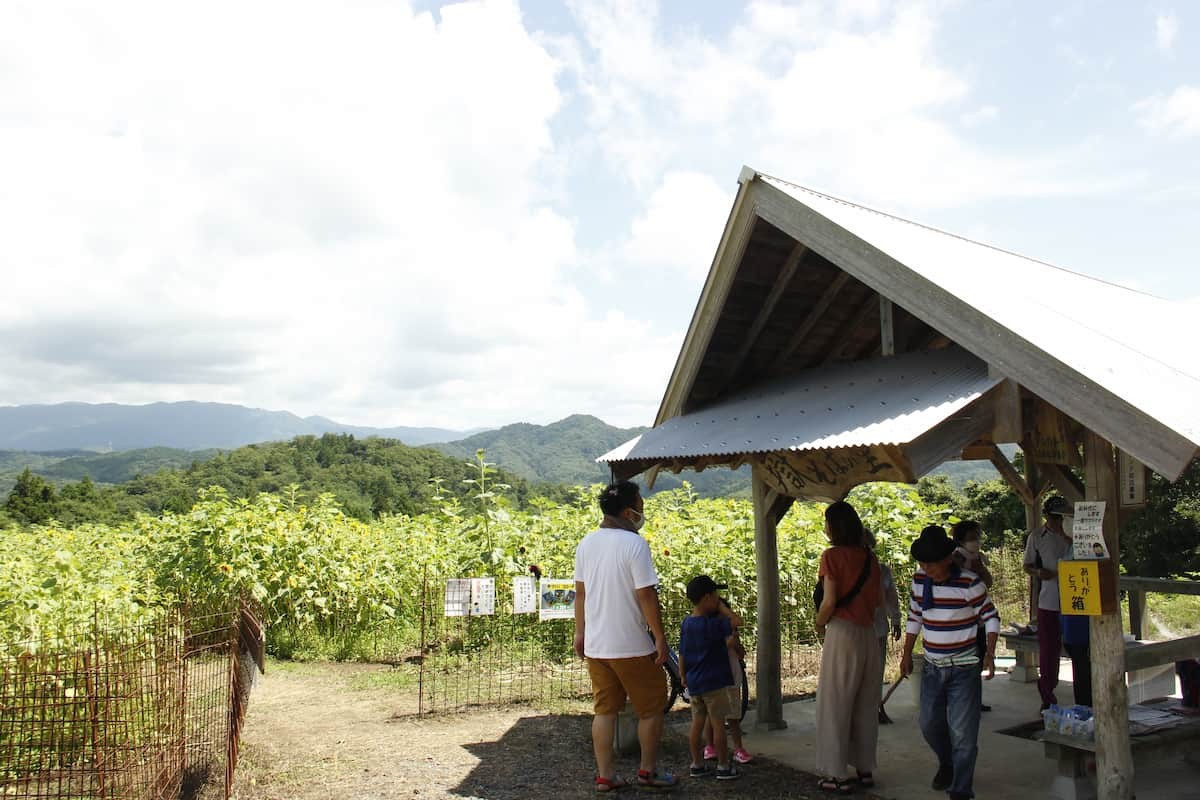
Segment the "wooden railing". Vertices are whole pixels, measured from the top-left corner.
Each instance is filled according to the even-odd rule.
[[[1130,618],[1130,630],[1136,639],[1141,640],[1148,629],[1146,594],[1153,593],[1200,595],[1200,581],[1187,581],[1129,576],[1120,576],[1119,587],[1128,593],[1128,602]],[[1126,648],[1126,669],[1130,671],[1200,656],[1200,636],[1188,636],[1183,638]]]

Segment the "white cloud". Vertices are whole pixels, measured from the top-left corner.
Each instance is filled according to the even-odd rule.
[[[1168,95],[1156,94],[1138,102],[1133,108],[1138,115],[1140,124],[1151,133],[1176,138],[1180,138],[1200,135],[1200,87],[1185,85],[1177,88]]]
[[[589,411],[626,424],[652,418],[662,382],[631,392],[617,409],[593,370],[593,353],[649,360],[654,381],[664,381],[673,350],[644,325],[598,311],[563,277],[577,258],[574,223],[547,204],[562,165],[549,127],[563,104],[558,62],[525,28],[513,1],[486,0],[443,7],[436,18],[398,3],[327,4],[217,2],[194,6],[149,2],[69,9],[38,2],[5,5],[0,14],[0,94],[6,101],[0,133],[0,218],[8,221],[0,264],[6,287],[0,295],[0,402],[218,400],[325,415],[363,424],[484,425],[526,419],[543,423],[575,411]]]
[[[994,198],[1093,192],[1098,184],[1080,167],[1080,148],[1015,156],[985,149],[964,136],[955,121],[980,122],[998,112],[976,98],[961,74],[937,58],[938,5],[752,2],[727,38],[665,32],[644,5],[617,0],[579,6],[577,13],[584,37],[583,69],[577,76],[590,103],[591,133],[610,166],[644,192],[658,185],[667,172],[686,169],[731,178],[742,163],[855,198],[913,212]]]
[[[667,174],[658,188],[651,195],[644,212],[632,222],[632,235],[625,247],[624,256],[632,263],[681,269],[700,279],[707,275],[730,208],[733,188],[723,188],[709,176],[688,172],[673,172]]]
[[[1173,52],[1174,45],[1178,32],[1178,20],[1174,13],[1161,13],[1156,16],[1155,25],[1155,37],[1158,48],[1165,53]]]
[[[974,127],[991,121],[997,118],[999,111],[996,106],[985,104],[971,111],[963,113],[960,117],[962,124],[967,127]]]

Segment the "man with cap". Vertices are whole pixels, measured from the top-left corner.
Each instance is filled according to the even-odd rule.
[[[961,568],[954,562],[955,543],[939,525],[926,526],[909,551],[920,567],[912,577],[907,630],[900,668],[903,677],[913,673],[913,650],[918,634],[922,637],[924,647],[923,673],[921,679],[920,730],[938,759],[938,771],[933,778],[932,789],[947,792],[951,800],[968,800],[973,797],[973,776],[978,752],[978,729],[982,701],[981,660],[976,646],[976,630],[981,623],[986,631],[986,650],[982,659],[983,672],[989,681],[995,675],[994,652],[1000,628],[999,614],[988,597],[986,586],[977,574]]]
[[[1070,558],[1072,551],[1072,540],[1064,526],[1064,518],[1072,516],[1072,507],[1063,497],[1054,496],[1047,499],[1043,506],[1044,524],[1028,534],[1024,559],[1024,571],[1041,583],[1038,595],[1037,626],[1040,673],[1038,684],[1042,711],[1057,703],[1055,692],[1058,682],[1060,657],[1062,648],[1059,589],[1057,581],[1057,566],[1059,561]]]
[[[682,622],[679,652],[680,671],[691,698],[692,722],[689,739],[692,760],[690,772],[691,777],[705,777],[708,773],[703,756],[704,732],[710,717],[713,724],[713,743],[717,757],[715,776],[719,781],[738,778],[738,771],[731,760],[723,723],[731,716],[729,690],[734,684],[728,649],[734,645],[734,632],[743,622],[718,595],[718,590],[728,588],[723,584],[718,584],[707,574],[692,579],[685,589],[694,609]]]

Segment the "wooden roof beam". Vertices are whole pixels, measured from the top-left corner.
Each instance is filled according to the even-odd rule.
[[[826,288],[806,317],[799,325],[788,342],[776,357],[769,370],[774,371],[783,366],[803,343],[850,279],[849,273],[841,271],[837,276]]]
[[[791,250],[770,291],[734,357],[728,370],[729,384],[735,380],[751,350],[758,339],[783,295],[794,277],[808,249],[804,244],[797,242]]]
[[[826,356],[822,362],[823,366],[832,363],[842,357],[849,345],[853,340],[853,335],[879,307],[878,296],[873,291],[865,302],[861,305],[851,319],[835,335],[833,348]]]

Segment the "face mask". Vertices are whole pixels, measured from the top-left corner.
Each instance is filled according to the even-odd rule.
[[[638,515],[636,520],[630,520],[635,531],[640,531],[644,525],[645,521],[644,515],[634,509],[629,510]]]
[[[965,550],[972,554],[978,554],[981,548],[981,544],[979,540],[974,540],[972,541],[965,542],[963,546]]]

